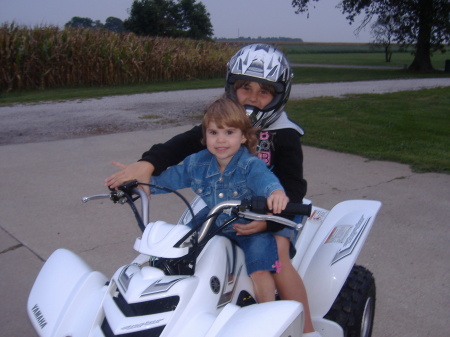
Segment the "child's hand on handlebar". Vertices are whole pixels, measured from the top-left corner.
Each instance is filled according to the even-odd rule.
[[[276,190],[272,192],[272,193],[267,199],[267,205],[268,209],[272,211],[273,214],[278,214],[282,212],[286,207],[287,203],[289,202],[289,198],[288,198],[283,190]]]
[[[133,163],[129,165],[122,164],[122,163],[113,161],[111,164],[121,169],[121,170],[113,174],[105,179],[105,185],[110,188],[114,189],[125,183],[135,180],[145,183],[149,183],[154,170],[154,166],[150,163],[145,161],[141,161]],[[139,188],[143,188],[143,189],[148,196],[150,196],[150,191],[148,186],[144,186],[140,185]]]

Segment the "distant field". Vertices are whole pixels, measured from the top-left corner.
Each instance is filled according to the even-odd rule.
[[[318,54],[314,53],[310,54],[287,54],[289,61],[293,64],[323,64],[346,65],[369,66],[375,66],[401,68],[407,67],[412,63],[414,56],[409,53],[401,52],[403,53],[393,53],[391,61],[386,63],[384,53],[338,53],[334,54],[332,53]],[[434,68],[437,69],[443,69],[445,66],[445,60],[450,58],[450,53],[441,54],[443,53],[439,53],[432,56],[431,60]]]
[[[280,44],[279,48],[285,52],[290,62],[294,64],[298,63],[315,64],[355,65],[374,66],[385,66],[399,68],[403,68],[409,66],[412,62],[415,56],[409,51],[405,51],[395,44],[392,48],[392,55],[391,62],[386,62],[384,51],[380,46],[376,48],[369,44],[322,44],[318,43],[316,44]],[[437,52],[432,55],[432,65],[437,69],[443,69],[445,65],[445,60],[450,59],[450,52],[445,53]]]
[[[287,42],[267,42],[274,45],[285,53],[287,57],[292,64],[322,64],[345,65],[370,66],[378,66],[398,68],[404,68],[410,65],[415,57],[412,53],[413,49],[407,50],[403,50],[399,45],[392,45],[392,50],[393,54],[390,62],[385,61],[384,49],[382,47],[373,45],[368,43],[309,43]],[[445,65],[445,60],[450,59],[450,52],[443,53],[437,52],[432,55],[431,61],[435,69],[443,69]],[[255,42],[245,41],[237,44],[242,45]]]
[[[289,53],[356,53],[363,53],[382,52],[383,50],[378,46],[368,43],[277,43],[277,47],[278,47]],[[398,45],[392,45],[392,51],[402,51],[402,48]]]

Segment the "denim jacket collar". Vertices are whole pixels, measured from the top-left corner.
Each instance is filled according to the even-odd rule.
[[[247,148],[243,145],[241,145],[241,146],[234,156],[232,158],[226,167],[223,173],[221,172],[220,171],[219,165],[215,157],[216,156],[211,156],[211,158],[209,166],[207,172],[206,178],[209,178],[218,175],[218,176],[223,175],[227,176],[231,175],[235,171],[241,157],[243,153],[247,153],[249,152]]]

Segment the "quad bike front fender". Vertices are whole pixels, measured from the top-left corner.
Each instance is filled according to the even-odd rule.
[[[67,249],[58,249],[51,255],[42,268],[33,286],[28,299],[27,311],[32,324],[41,337],[59,336],[87,336],[102,302],[108,281],[104,275],[91,269],[82,259]]]
[[[298,270],[303,279],[307,290],[312,318],[324,317],[330,309],[344,284],[362,248],[374,222],[381,205],[380,201],[360,200],[348,200],[340,203],[333,207],[317,231],[302,260]]]

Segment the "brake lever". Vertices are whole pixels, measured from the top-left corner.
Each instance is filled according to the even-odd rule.
[[[99,194],[91,196],[86,197],[82,197],[82,199],[81,199],[83,203],[86,203],[92,200],[103,199],[109,199],[116,203],[124,204],[126,202],[126,198],[123,198],[124,194],[124,192],[119,190],[120,191],[115,191],[114,189],[111,193],[105,194]]]

